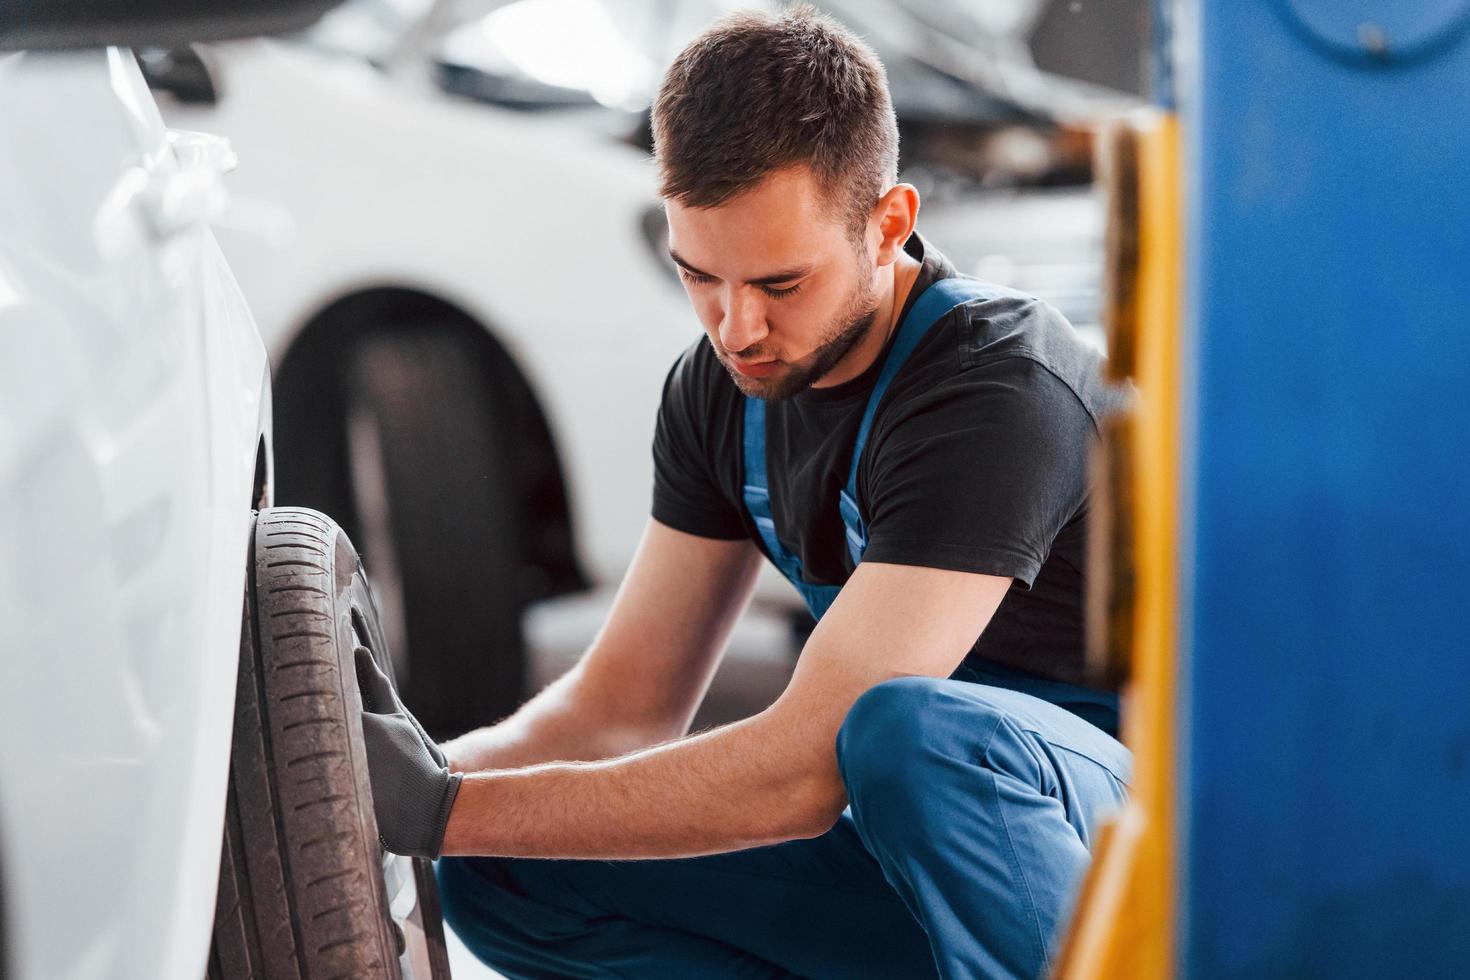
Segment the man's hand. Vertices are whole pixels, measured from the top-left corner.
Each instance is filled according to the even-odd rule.
[[[382,843],[392,853],[435,858],[439,856],[449,815],[463,777],[461,773],[450,773],[443,753],[399,700],[389,678],[381,671],[366,648],[358,647],[355,652],[356,665],[363,702],[362,723],[375,813]]]

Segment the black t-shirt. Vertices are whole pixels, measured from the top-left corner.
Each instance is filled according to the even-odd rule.
[[[1014,583],[966,661],[979,657],[1041,677],[1077,684],[1083,683],[1082,599],[1088,492],[1087,462],[1098,419],[1117,396],[1101,380],[1100,355],[1084,344],[1062,315],[1041,300],[1002,289],[999,297],[966,302],[932,326],[894,378],[880,405],[858,471],[858,503],[870,537],[864,560],[1009,576]],[[742,500],[743,397],[703,337],[681,355],[666,379],[654,442],[653,518],[677,530],[712,538],[750,538],[766,551]],[[884,359],[881,355],[863,375],[835,387],[812,389],[767,406],[768,481],[778,538],[800,559],[807,581],[840,586],[853,571],[838,506],[839,490],[845,485],[860,419]],[[946,258],[916,233],[904,246],[923,265],[906,298],[903,315],[932,282],[960,274]]]

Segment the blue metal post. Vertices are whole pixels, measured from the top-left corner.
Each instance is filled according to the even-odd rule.
[[[1197,50],[1198,64],[1180,66],[1177,92],[1187,134],[1189,417],[1185,419],[1184,682],[1181,975],[1192,977],[1428,978],[1470,976],[1470,0],[1203,0],[1183,50]]]

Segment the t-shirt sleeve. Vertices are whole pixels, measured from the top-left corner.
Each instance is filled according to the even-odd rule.
[[[1086,502],[1089,448],[1096,431],[1093,419],[1073,390],[1038,362],[1023,356],[1011,356],[973,367],[909,403],[878,441],[866,487],[859,487],[870,533],[865,561],[926,566],[1011,577],[1030,587],[1061,529]]]
[[[747,537],[741,517],[721,488],[710,463],[704,426],[711,420],[706,404],[710,392],[700,373],[697,344],[684,352],[666,377],[653,439],[654,477],[652,516],[659,522],[680,531],[709,538],[732,539]]]

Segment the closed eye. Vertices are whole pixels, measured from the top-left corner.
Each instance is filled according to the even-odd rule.
[[[690,284],[699,285],[706,284],[714,281],[712,277],[693,273],[681,266],[677,266],[680,277]]]
[[[783,288],[776,288],[763,284],[757,284],[757,288],[770,297],[779,299],[795,295],[801,288],[801,283],[792,286]],[[681,266],[677,266],[680,276],[688,283],[692,285],[704,285],[715,281],[713,277],[693,273]]]

